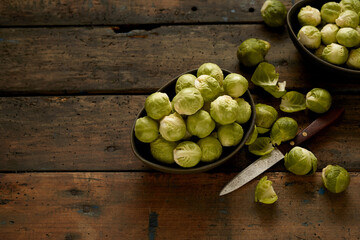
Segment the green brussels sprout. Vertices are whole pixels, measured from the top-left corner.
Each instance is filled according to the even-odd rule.
[[[325,45],[320,45],[320,47],[319,48],[315,50],[314,54],[318,57],[321,58],[322,57],[322,53],[325,47]]]
[[[264,40],[253,38],[249,38],[243,42],[238,46],[237,53],[237,57],[240,63],[247,67],[251,67],[255,66],[261,62],[263,62],[265,57],[269,50],[271,46],[270,43]]]
[[[326,25],[321,29],[321,35],[322,43],[326,45],[328,45],[332,43],[336,43],[337,42],[336,35],[339,30],[339,27],[335,24],[330,23]]]
[[[255,105],[256,113],[256,126],[258,127],[258,131],[260,127],[261,128],[270,129],[271,127],[278,117],[278,113],[275,108],[269,105],[259,103]]]
[[[232,74],[227,75],[224,80],[223,82],[223,86],[225,93],[226,94],[234,98],[237,98],[241,96],[247,91],[248,87],[248,82],[246,78],[239,74],[235,73],[230,73]]]
[[[195,113],[200,109],[203,107],[204,101],[202,96],[199,90],[191,87],[192,88],[187,88],[183,89],[174,97],[172,101],[175,111],[181,114],[187,115],[191,115]]]
[[[350,52],[348,59],[346,63],[347,66],[354,69],[360,69],[360,48],[356,48],[358,49],[352,49]]]
[[[327,90],[320,88],[314,88],[306,94],[306,107],[312,111],[318,113],[323,113],[329,110],[330,107],[332,102],[332,98],[330,94]]]
[[[145,110],[148,116],[156,120],[158,120],[171,113],[172,109],[172,106],[168,96],[166,93],[156,92],[146,98],[145,103]]]
[[[310,151],[304,148],[300,147],[293,147],[289,152],[285,154],[284,161],[285,168],[289,171],[297,175],[310,175],[316,172],[317,166],[317,159],[314,154]]]
[[[284,82],[278,82],[278,84],[274,86],[264,86],[263,89],[269,93],[274,97],[276,98],[280,98],[284,95],[285,95],[287,91],[286,90],[286,81],[282,81]]]
[[[296,121],[292,118],[288,117],[282,117],[277,120],[276,120],[271,129],[270,135],[271,141],[272,139],[272,144],[280,145],[282,142],[287,141],[292,139],[296,136],[298,129],[298,125]]]
[[[158,122],[147,116],[146,116],[136,120],[135,125],[135,135],[138,140],[145,143],[149,143],[153,141],[158,138],[159,132],[159,126]]]
[[[255,124],[252,132],[249,137],[245,143],[245,145],[250,145],[254,143],[258,136],[258,133],[256,125]]]
[[[219,127],[217,132],[218,138],[221,144],[226,147],[230,146],[234,146],[241,142],[242,137],[243,139],[244,132],[242,126],[235,122],[234,123],[226,125],[222,125]]]
[[[182,139],[185,136],[186,132],[186,125],[182,117],[178,113],[174,113],[167,116],[160,120],[160,125],[159,130],[160,134],[165,140],[170,141],[178,141]]]
[[[195,82],[196,76],[195,76],[192,74],[183,74],[177,79],[175,89],[176,94],[180,92],[182,89],[191,87],[195,87]]]
[[[356,30],[352,28],[348,27],[340,28],[336,35],[337,42],[342,45],[349,48],[357,46],[360,44],[360,33]]]
[[[322,169],[322,180],[324,185],[330,192],[334,193],[338,193],[342,192],[346,190],[350,182],[350,175],[347,170],[340,166],[336,165],[329,165]]]
[[[177,145],[173,151],[174,159],[175,162],[180,166],[186,168],[194,167],[195,166],[200,162],[202,155],[201,148],[195,143],[191,141],[183,141]]]
[[[340,4],[336,2],[328,2],[323,5],[322,6],[320,11],[322,20],[323,20],[328,23],[335,23],[335,21],[339,16],[342,10]]]
[[[298,20],[301,26],[311,25],[312,26],[316,26],[320,24],[321,22],[321,17],[320,12],[319,10],[308,5],[309,6],[302,7],[299,12],[297,18],[298,16]]]
[[[291,92],[287,92],[282,98],[280,106],[280,110],[281,110],[284,112],[290,113],[295,112],[301,111],[306,109],[306,102],[305,95],[296,91],[289,91]]]
[[[199,140],[197,143],[200,148],[202,153],[201,160],[201,161],[206,162],[212,162],[220,158],[220,157],[222,153],[222,146],[218,139],[214,137],[210,136],[209,136]]]
[[[257,127],[257,130],[258,134],[264,134],[270,131],[270,128]]]
[[[267,26],[272,27],[280,27],[284,25],[285,23],[287,12],[285,5],[280,1],[278,0],[266,0],[262,6],[261,10],[261,14],[264,21]]]
[[[335,21],[336,25],[337,25],[342,28],[344,27],[348,27],[355,28],[359,25],[359,15],[355,12],[351,10],[346,10],[342,12],[341,12],[339,16]]]
[[[273,188],[272,183],[270,180],[267,180],[267,176],[263,176],[265,177],[261,178],[256,187],[255,192],[255,202],[260,202],[266,204],[272,204],[278,200],[278,197],[276,193]]]
[[[204,102],[208,102],[212,101],[217,97],[218,97],[221,90],[221,88],[219,82],[214,78],[209,75],[202,75],[195,79],[195,88],[197,88],[200,92],[203,98]]]
[[[360,13],[360,2],[357,0],[341,0],[339,4],[342,9],[342,11],[349,10],[351,10],[358,13],[359,11]]]
[[[348,57],[348,49],[345,47],[339,44],[335,43],[331,43],[324,48],[322,55],[322,59],[323,59],[328,62],[338,65],[342,65],[343,64],[347,61]]]
[[[240,114],[237,115],[236,122],[240,124],[244,124],[245,123],[250,119],[252,111],[251,109],[251,105],[246,101],[242,98],[238,98],[234,100],[238,103],[238,104],[240,108]]]
[[[201,76],[202,75],[209,75],[214,78],[219,82],[220,86],[222,86],[223,82],[223,77],[224,79],[223,73],[220,67],[217,65],[213,63],[204,63],[198,68],[197,73],[197,77]]]
[[[159,138],[158,138],[154,141],[150,143],[150,150],[152,155],[155,159],[159,161],[167,164],[171,164],[174,163],[173,151],[177,145],[178,143],[165,140],[165,139],[160,136]]]
[[[276,71],[275,66],[271,64],[266,62],[263,62],[258,65],[253,74],[251,78],[251,81],[257,86],[263,87],[268,86],[276,86],[277,83],[279,78],[279,74]]]
[[[274,148],[269,137],[257,137],[257,139],[251,144],[248,147],[249,152],[253,154],[258,156],[262,156],[271,153],[274,149]]]
[[[316,27],[312,26],[303,26],[299,31],[297,37],[300,43],[302,43],[306,48],[311,49],[318,49],[321,43],[321,33]]]
[[[210,110],[210,114],[213,119],[218,123],[222,125],[225,125],[230,124],[236,121],[238,114],[240,114],[240,107],[236,101],[229,96],[227,95],[222,95],[224,96],[220,96],[212,102],[211,101]]]
[[[189,133],[200,138],[203,138],[211,134],[211,133],[215,128],[215,123],[213,119],[211,117],[209,113],[203,110],[199,110],[199,111],[192,115],[188,116],[186,121],[187,129]]]

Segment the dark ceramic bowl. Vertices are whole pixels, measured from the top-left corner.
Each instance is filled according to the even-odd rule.
[[[144,108],[140,111],[133,125],[131,135],[131,144],[133,151],[138,158],[145,164],[150,167],[159,171],[170,173],[197,173],[207,171],[216,167],[222,164],[232,157],[243,147],[246,141],[250,135],[254,127],[255,123],[255,105],[249,90],[242,96],[251,106],[252,114],[250,120],[246,124],[242,124],[244,135],[241,141],[238,145],[231,147],[223,147],[223,152],[221,156],[218,160],[211,163],[205,163],[201,162],[194,167],[190,168],[183,168],[174,163],[170,165],[162,163],[153,158],[151,154],[149,144],[140,142],[135,136],[135,123],[137,119],[146,116],[146,112]],[[165,86],[161,87],[158,91],[160,92],[167,93],[171,101],[175,94],[175,87],[177,79],[182,75],[188,73],[192,74],[196,76],[197,71],[196,69],[184,73],[180,75],[168,82]],[[225,76],[232,72],[222,69]]]
[[[318,57],[311,51],[304,47],[297,39],[297,34],[301,27],[298,21],[297,16],[301,8],[309,5],[316,8],[320,10],[322,5],[330,1],[320,0],[304,0],[296,3],[292,7],[288,12],[287,17],[287,21],[288,31],[291,39],[293,43],[304,59],[309,65],[322,71],[327,74],[336,74],[336,75],[353,79],[360,79],[360,71],[348,68],[345,66],[338,66],[325,61]]]

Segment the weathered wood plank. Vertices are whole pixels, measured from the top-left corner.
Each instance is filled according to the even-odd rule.
[[[114,96],[78,96],[56,97],[10,97],[0,98],[0,171],[23,171],[98,170],[126,171],[131,170],[148,170],[135,156],[132,152],[130,144],[130,133],[136,115],[142,107],[146,96],[132,96],[128,95]],[[359,108],[360,96],[356,95],[346,96],[334,95],[334,106],[345,106],[345,114],[336,124],[322,132],[308,143],[307,147],[313,151],[315,155],[319,157],[319,169],[329,164],[340,163],[349,169],[358,171],[360,167],[360,147]],[[239,171],[256,159],[245,150],[240,152],[224,166],[214,171]],[[317,116],[308,112],[301,112],[296,114],[281,114],[293,117],[298,121],[301,129]],[[275,100],[271,97],[261,97],[254,95],[255,102],[269,103],[278,108],[279,100]],[[284,170],[283,163],[279,164],[271,170]]]
[[[199,0],[195,1],[168,0],[158,1],[148,1],[134,0],[130,1],[112,0],[86,0],[82,1],[60,0],[56,1],[30,0],[4,0],[0,2],[0,25],[8,26],[55,25],[117,25],[122,24],[181,23],[214,22],[226,23],[229,22],[258,22],[262,21],[260,10],[264,0],[243,1],[229,0],[219,2],[214,0],[204,1]],[[292,4],[290,0],[283,1],[288,9]]]
[[[322,185],[320,172],[313,176],[298,176],[288,173],[266,173],[279,197],[278,201],[272,205],[263,205],[254,202],[254,190],[260,176],[237,191],[222,197],[218,196],[220,190],[235,174],[200,174],[187,176],[149,173],[28,173],[26,174],[0,174],[0,197],[1,201],[0,216],[0,238],[6,240],[58,239],[175,239],[217,239],[236,239],[240,237],[246,239],[334,239],[359,239],[360,179],[359,173],[351,173],[351,183],[346,191],[337,195],[329,193]]]
[[[137,92],[147,93],[159,88],[171,79],[184,72],[198,67],[205,62],[213,62],[230,71],[242,73],[250,80],[253,70],[240,68],[236,56],[237,46],[246,39],[252,37],[263,38],[273,45],[265,59],[275,65],[280,75],[280,81],[287,81],[287,88],[309,88],[314,86],[334,89],[338,89],[339,78],[325,75],[318,71],[311,71],[305,64],[289,38],[286,30],[279,32],[273,32],[261,25],[212,25],[190,26],[173,26],[161,27],[148,31],[134,31],[129,33],[117,34],[110,28],[105,27],[87,28],[30,28],[0,29],[0,93],[5,94],[58,94],[92,92],[92,93]],[[351,83],[350,79],[341,79],[341,89],[345,91],[357,89],[356,81]]]

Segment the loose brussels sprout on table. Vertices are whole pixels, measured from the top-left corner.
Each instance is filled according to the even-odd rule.
[[[266,59],[264,59],[269,50],[271,46],[270,43],[264,40],[260,39],[253,38],[249,38],[243,42],[238,46],[237,53],[237,57],[240,63],[244,65],[244,66],[251,67],[255,66],[264,61]]]
[[[292,139],[296,136],[298,129],[298,125],[296,121],[292,118],[288,117],[282,117],[278,119],[277,119],[273,125],[270,132],[270,136],[271,140],[274,145],[280,145],[282,142],[287,141]]]
[[[329,165],[323,169],[322,172],[322,180],[324,185],[329,191],[334,193],[338,193],[342,192],[346,190],[350,182],[350,176],[346,169],[340,166],[336,165]]]
[[[285,168],[289,171],[297,175],[303,175],[312,174],[316,172],[317,166],[317,159],[314,154],[310,151],[304,148],[300,147],[295,147],[290,150],[290,152],[286,153],[284,159]]]
[[[270,180],[267,180],[267,176],[263,176],[265,177],[261,178],[256,187],[255,192],[255,202],[260,202],[266,204],[272,204],[278,200],[278,197],[276,193],[273,188],[272,183]]]
[[[249,152],[250,152],[255,155],[260,156],[262,156],[271,153],[274,149],[274,147],[271,142],[271,138],[267,137],[257,137],[255,141],[251,144],[248,147]]]
[[[261,14],[265,24],[271,27],[280,27],[284,25],[285,23],[287,12],[285,5],[280,1],[278,0],[266,0],[262,6],[261,10]]]
[[[329,110],[330,107],[332,102],[332,98],[330,94],[327,90],[320,88],[314,88],[306,94],[306,107],[312,111],[318,113],[323,113]]]
[[[306,109],[306,102],[305,95],[296,91],[292,91],[288,92],[282,97],[280,106],[280,110],[281,110],[284,112],[290,113],[295,112],[301,111]]]
[[[278,113],[275,108],[269,105],[259,103],[255,105],[256,113],[256,124],[258,131],[262,128],[265,129],[270,129],[272,125],[276,120],[278,117]],[[261,133],[261,132],[262,131],[258,132]]]

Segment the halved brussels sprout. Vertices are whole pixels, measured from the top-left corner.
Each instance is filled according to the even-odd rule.
[[[271,27],[280,27],[284,25],[285,23],[287,12],[286,8],[284,4],[278,0],[266,0],[262,6],[261,10],[261,14],[265,24]]]
[[[202,154],[201,161],[206,162],[212,162],[220,158],[220,157],[222,153],[222,146],[218,139],[214,137],[210,136],[209,136],[199,140],[197,143],[200,148],[202,152]]]
[[[255,105],[256,113],[256,126],[258,127],[258,131],[260,127],[261,128],[270,129],[272,125],[278,117],[278,113],[275,108],[269,105],[259,103]]]
[[[248,146],[248,150],[253,154],[258,156],[262,156],[271,153],[274,149],[273,145],[271,143],[271,139],[268,137],[258,137],[252,144]]]
[[[183,74],[177,79],[175,89],[176,94],[180,92],[182,89],[191,87],[195,87],[195,82],[196,76],[195,76],[192,74]]]
[[[154,141],[150,143],[150,150],[152,155],[155,159],[159,161],[167,164],[171,164],[174,163],[173,151],[177,145],[178,143],[176,142],[168,141],[163,138],[161,136]]]
[[[168,96],[166,93],[156,92],[147,97],[145,101],[145,110],[148,116],[156,120],[158,120],[171,113],[172,109],[172,106]]]
[[[270,135],[271,141],[272,139],[272,144],[280,145],[282,142],[287,141],[292,139],[296,136],[298,129],[298,125],[296,121],[292,118],[288,117],[282,117],[277,120],[276,120],[271,129]]]
[[[235,122],[234,123],[226,125],[222,125],[219,127],[217,132],[218,138],[221,144],[226,147],[230,146],[234,146],[241,142],[242,137],[243,139],[244,132],[242,126]]]
[[[321,33],[316,27],[307,25],[309,26],[303,26],[299,31],[297,37],[300,43],[302,43],[306,48],[311,49],[318,49],[321,43]]]
[[[338,65],[342,65],[343,64],[347,61],[348,57],[348,49],[345,47],[339,44],[335,43],[331,43],[325,47],[322,53],[322,59],[323,59],[328,62]]]
[[[209,75],[214,78],[219,82],[220,86],[222,86],[223,82],[223,77],[224,79],[223,73],[221,69],[217,64],[211,63],[204,63],[198,68],[197,73],[197,77],[201,76],[202,75]]]
[[[339,16],[342,10],[340,4],[336,2],[328,2],[321,6],[321,12],[320,10],[322,20],[323,20],[328,23],[335,23],[335,21]]]
[[[297,18],[298,16],[298,20],[301,26],[311,25],[312,26],[316,26],[320,24],[321,22],[321,18],[320,11],[317,9],[308,5],[309,6],[302,7],[299,12]]]
[[[237,102],[229,96],[227,95],[222,95],[224,96],[220,96],[212,102],[211,101],[210,110],[210,114],[213,119],[218,123],[224,125],[230,124],[234,122],[237,118],[237,117],[240,112],[240,108]]]
[[[221,90],[221,88],[219,82],[214,78],[208,75],[200,75],[195,81],[195,88],[197,88],[200,92],[203,98],[204,102],[208,102],[212,101],[217,97],[218,97]]]
[[[346,10],[342,12],[341,12],[339,16],[335,21],[336,25],[337,25],[342,28],[347,27],[356,28],[359,24],[359,16],[357,13],[357,12],[350,10]]]
[[[136,120],[135,125],[135,135],[138,140],[145,143],[149,143],[153,141],[158,138],[159,132],[159,126],[158,122],[147,116],[146,116]]]
[[[260,202],[266,204],[272,204],[278,200],[278,197],[276,193],[273,188],[272,183],[270,180],[267,180],[267,176],[262,177],[256,187],[255,192],[255,202]]]
[[[204,103],[203,97],[198,89],[191,87],[190,88],[186,88],[181,90],[173,99],[172,101],[175,111],[181,114],[187,115],[191,115],[195,113],[200,109],[203,107]]]
[[[203,138],[211,134],[211,133],[215,128],[215,123],[213,119],[211,117],[209,113],[203,110],[200,110],[194,114],[187,117],[186,121],[187,129],[189,133],[200,138]]]
[[[245,143],[245,145],[250,145],[254,143],[258,136],[258,133],[256,125],[255,124],[253,130],[251,134]]]
[[[161,135],[165,140],[170,141],[178,141],[182,139],[185,136],[186,132],[186,125],[182,117],[177,113],[173,113],[161,119],[160,124],[159,131]]]
[[[246,101],[242,98],[238,98],[234,100],[238,103],[238,104],[240,108],[240,113],[237,115],[236,122],[240,124],[244,124],[245,123],[250,119],[252,111],[251,109],[251,105]]]
[[[286,88],[286,81],[282,81],[284,82],[280,82],[275,86],[263,86],[264,90],[271,94],[272,96],[276,98],[280,98],[284,95],[285,95],[287,91],[286,92],[285,86]]]
[[[337,42],[336,35],[339,30],[339,28],[336,24],[332,24],[330,23],[326,25],[321,29],[321,34],[322,42],[323,44],[328,45],[332,43],[336,43]]]
[[[347,66],[354,69],[360,69],[360,48],[356,48],[358,49],[352,49],[350,52],[348,59],[346,63]]]
[[[347,170],[340,166],[336,165],[329,165],[323,169],[322,172],[322,180],[324,185],[330,192],[334,193],[338,193],[342,192],[346,190],[350,182],[350,176]]]
[[[284,163],[287,170],[297,175],[309,175],[315,173],[317,168],[317,159],[314,154],[310,151],[304,148],[300,147],[295,147],[290,150],[290,152],[286,153],[284,159]]]
[[[246,78],[239,74],[235,73],[230,73],[232,74],[227,75],[224,80],[223,82],[223,86],[225,93],[226,94],[234,98],[237,98],[241,96],[247,91],[248,87],[248,82]]]
[[[305,95],[296,91],[289,91],[291,92],[287,92],[282,98],[280,106],[280,110],[281,110],[284,112],[292,113],[293,112],[301,111],[306,109],[306,102]]]
[[[269,50],[271,46],[270,43],[264,40],[254,38],[250,38],[241,43],[238,47],[237,52],[237,57],[241,64],[245,65],[243,66],[251,67],[255,66],[261,62],[263,62],[265,57]]]
[[[349,48],[357,46],[360,44],[360,33],[356,30],[352,28],[348,27],[340,28],[336,35],[337,42],[342,45]]]
[[[251,78],[251,81],[256,85],[261,87],[270,86],[276,86],[277,83],[279,78],[279,74],[276,71],[275,66],[271,64],[266,62],[263,62],[258,65],[253,74]]]
[[[202,155],[201,148],[195,143],[191,141],[183,141],[177,145],[173,151],[174,159],[175,162],[180,166],[186,168],[194,167],[195,166],[200,162]]]
[[[330,94],[327,90],[320,88],[314,88],[306,94],[306,104],[307,108],[314,112],[319,113],[323,113],[327,111],[328,111],[331,106],[332,102],[332,98]]]

